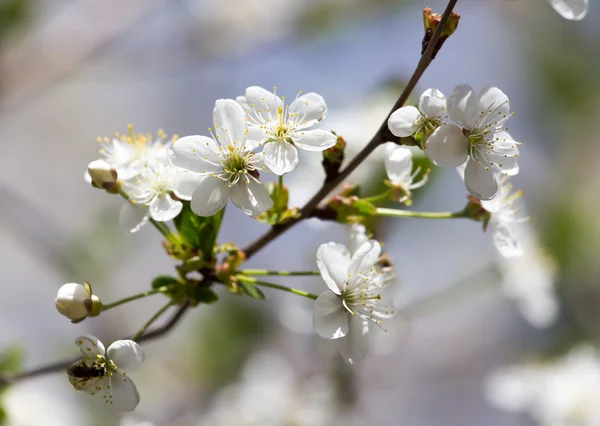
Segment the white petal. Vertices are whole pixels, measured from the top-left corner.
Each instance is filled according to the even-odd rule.
[[[90,335],[82,335],[77,338],[75,342],[84,356],[88,358],[96,358],[97,355],[105,356],[105,348],[101,341],[94,336]]]
[[[369,346],[369,326],[368,321],[362,320],[356,316],[352,316],[349,321],[349,328],[348,333],[344,338],[339,340],[341,354],[347,364],[354,364],[362,361],[367,357]]]
[[[246,138],[245,151],[251,151],[259,146],[267,139],[267,135],[264,129],[258,126],[248,125],[248,133]]]
[[[112,405],[119,411],[124,412],[129,412],[134,410],[137,406],[140,400],[140,395],[134,383],[127,375],[119,374],[117,373],[112,376],[110,381],[112,401]]]
[[[405,182],[411,178],[413,163],[411,150],[405,147],[396,145],[393,149],[386,151],[385,166],[388,177],[393,183],[400,184]]]
[[[129,232],[134,233],[139,231],[143,225],[147,223],[149,219],[149,210],[146,206],[135,205],[127,201],[120,210],[119,219],[119,227],[125,232]]]
[[[478,118],[477,111],[477,98],[470,85],[457,85],[454,89],[450,96],[448,97],[447,102],[448,113],[451,120],[468,129],[472,129]]]
[[[583,19],[586,15],[588,10],[589,0],[548,0],[552,7],[563,17],[570,20],[579,20]]]
[[[179,138],[173,145],[173,153],[170,158],[174,165],[197,173],[215,172],[221,168],[219,157],[217,155],[219,148],[218,144],[213,139],[203,136],[196,135]]]
[[[255,110],[264,118],[268,118],[269,112],[276,117],[278,106],[283,107],[283,102],[279,97],[263,88],[258,86],[252,86],[247,88],[245,94],[246,100],[249,105],[249,107]]]
[[[467,160],[468,154],[468,140],[462,133],[461,129],[454,125],[449,124],[440,126],[427,140],[425,152],[430,160],[435,164],[442,167],[457,167],[461,165]]]
[[[248,183],[240,179],[241,180],[230,188],[230,195],[233,203],[248,215],[252,216],[256,216],[272,208],[273,202],[265,186],[250,178]]]
[[[299,123],[305,123],[304,126],[308,127],[325,118],[327,114],[327,107],[323,97],[316,93],[312,92],[300,96],[289,105],[289,113],[298,115],[293,120]]]
[[[149,211],[151,218],[157,221],[162,222],[171,220],[177,216],[181,211],[184,205],[179,201],[174,200],[170,195],[166,194],[162,194],[154,199],[149,207]]]
[[[279,140],[281,141],[270,142],[266,143],[262,152],[264,164],[276,175],[282,175],[291,172],[297,165],[299,160],[296,148],[290,143]]]
[[[229,197],[229,190],[227,182],[211,176],[208,176],[199,183],[192,195],[190,206],[193,212],[198,215],[206,217],[214,215],[223,208],[224,208]]]
[[[342,304],[340,297],[331,291],[327,290],[320,295],[315,302],[313,320],[315,330],[319,336],[328,339],[337,339],[346,335],[348,331],[348,315]]]
[[[244,111],[248,113],[248,112],[252,111],[252,109],[250,105],[245,96],[237,96],[235,100],[243,109]]]
[[[352,256],[347,272],[349,277],[347,285],[352,286],[357,282],[362,282],[361,275],[367,275],[368,273],[378,260],[381,253],[381,246],[377,240],[368,240],[360,246]]]
[[[349,234],[349,239],[348,248],[351,254],[357,251],[360,246],[368,239],[367,231],[365,226],[360,224],[354,223],[351,227]]]
[[[215,127],[215,131],[219,138],[219,142],[222,146],[226,147],[230,144],[241,149],[243,149],[245,143],[247,126],[246,116],[243,109],[238,103],[231,99],[220,99],[215,102],[215,106],[213,112],[213,120]]]
[[[488,126],[494,128],[496,128],[503,125],[506,120],[510,117],[510,106],[508,97],[498,88],[493,86],[487,86],[480,91],[477,96],[477,120],[476,127],[480,129]]]
[[[348,268],[350,264],[350,254],[347,248],[343,245],[330,242],[319,246],[316,256],[316,262],[322,277],[332,292],[339,295],[343,289],[347,276]]]
[[[407,137],[413,135],[417,130],[419,126],[417,121],[422,116],[418,109],[413,106],[405,106],[393,112],[388,121],[388,127],[392,134],[399,137]]]
[[[190,201],[193,193],[193,192],[200,182],[200,181],[208,177],[183,169],[177,169],[177,175],[178,181],[177,186],[174,192],[181,199]]]
[[[419,103],[419,110],[428,118],[436,118],[445,116],[447,113],[446,97],[439,90],[432,88],[428,89],[421,95]]]
[[[509,133],[502,131],[504,132],[499,132],[493,135],[493,150],[489,150],[487,154],[489,158],[505,175],[513,176],[519,173],[518,159],[519,151],[517,142],[513,140]]]
[[[524,253],[520,242],[516,239],[513,231],[506,224],[496,223],[493,233],[493,238],[494,244],[502,256],[508,258],[521,256]]]
[[[317,129],[315,130],[297,131],[292,134],[292,139],[298,148],[310,151],[322,151],[335,145],[337,140],[337,136],[328,131]]]
[[[113,361],[120,371],[128,372],[137,370],[144,361],[145,355],[140,345],[132,340],[119,340],[114,342],[108,347],[107,352],[109,359]]]
[[[496,194],[498,189],[498,185],[492,168],[486,169],[475,161],[469,160],[465,169],[465,185],[470,194],[482,200],[491,200]]]

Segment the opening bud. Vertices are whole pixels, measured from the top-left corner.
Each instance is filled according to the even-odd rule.
[[[344,159],[344,152],[347,144],[344,138],[340,136],[337,136],[337,140],[335,145],[323,151],[323,159],[322,163],[324,170],[326,174],[326,181],[330,181],[336,178],[338,174]]]
[[[104,160],[95,160],[88,165],[88,173],[91,180],[92,186],[105,190],[111,193],[118,193],[118,180],[117,182],[118,175],[116,170]]]
[[[102,304],[99,298],[92,294],[92,290],[90,284],[86,282],[82,285],[77,283],[69,283],[65,284],[59,289],[55,301],[55,305],[59,313],[68,318],[74,323],[82,321],[89,316],[95,316],[99,315],[102,309]]]
[[[422,54],[425,52],[435,31],[439,25],[443,15],[433,13],[430,8],[426,8],[423,10],[425,34],[422,43]],[[435,58],[436,55],[441,48],[443,44],[456,30],[459,24],[460,16],[457,12],[452,12],[441,33],[434,50],[432,58]]]

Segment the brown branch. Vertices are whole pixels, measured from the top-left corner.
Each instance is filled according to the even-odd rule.
[[[12,375],[8,375],[0,376],[0,388],[21,380],[37,377],[43,375],[63,371],[82,357],[78,356],[71,359],[63,360],[50,364],[28,370]],[[141,336],[138,341],[140,343],[160,338],[170,332],[178,323],[190,306],[188,301],[184,305],[180,306],[176,313],[163,325]]]
[[[361,152],[355,156],[348,166],[339,173],[336,178],[326,181],[321,188],[301,209],[299,217],[283,224],[274,226],[250,245],[243,249],[247,260],[276,238],[302,220],[311,217],[316,207],[329,193],[352,173],[379,145],[388,141],[397,139],[389,130],[387,123],[391,114],[404,105],[425,71],[432,62],[440,36],[458,0],[449,0],[448,4],[440,22],[409,81],[398,99],[374,136]]]

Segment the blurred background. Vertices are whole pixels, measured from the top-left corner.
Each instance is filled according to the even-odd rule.
[[[286,425],[521,426],[538,424],[530,416],[495,409],[482,392],[488,375],[502,366],[560,356],[581,342],[596,342],[600,333],[600,266],[599,171],[600,150],[595,131],[600,114],[600,33],[597,28],[600,12],[595,4],[582,22],[565,21],[544,1],[463,0],[455,10],[462,15],[459,29],[447,42],[416,88],[413,103],[426,88],[435,87],[448,95],[456,84],[468,83],[478,90],[487,84],[497,85],[508,95],[516,115],[508,122],[513,136],[524,143],[516,186],[525,190],[524,214],[532,217],[522,228],[525,256],[515,259],[501,259],[479,224],[468,221],[381,220],[372,225],[396,265],[398,318],[388,323],[386,336],[377,336],[369,360],[355,368],[346,367],[330,342],[319,339],[312,330],[311,302],[293,295],[267,290],[267,301],[239,297],[221,289],[218,304],[199,306],[168,337],[146,344],[147,362],[134,376],[143,399],[134,414],[121,417],[96,399],[74,391],[62,373],[22,382],[0,393],[0,415],[6,425],[32,426],[51,425]],[[164,302],[159,295],[129,304],[75,326],[56,313],[53,300],[62,283],[89,281],[105,303],[145,290],[155,276],[172,272],[173,263],[164,253],[159,235],[149,228],[131,236],[120,232],[117,223],[122,200],[92,188],[82,179],[86,165],[98,157],[96,136],[109,136],[133,123],[137,131],[154,133],[160,127],[170,134],[205,134],[216,98],[236,98],[250,85],[277,86],[278,94],[292,96],[298,90],[319,92],[326,99],[330,113],[322,125],[347,138],[349,156],[359,150],[377,129],[419,60],[424,6],[443,13],[442,0],[0,0],[0,267],[2,271],[0,310],[0,369],[35,366],[78,354],[73,339],[84,332],[109,341],[134,333]],[[310,219],[294,228],[254,257],[247,267],[313,271],[317,246],[328,241],[347,243],[348,226]],[[413,208],[428,211],[458,211],[465,205],[465,188],[455,170],[435,170],[431,183],[417,192]],[[288,178],[292,204],[303,204],[321,184],[320,153],[303,153],[298,169]],[[246,245],[267,229],[232,208],[227,210],[219,241]],[[385,175],[379,150],[349,180],[375,186]],[[278,282],[315,292],[325,289],[319,277],[292,277]]]

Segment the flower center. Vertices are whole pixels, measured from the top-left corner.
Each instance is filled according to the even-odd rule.
[[[254,175],[253,173],[256,169],[252,163],[251,160],[254,154],[252,153],[245,153],[245,155],[239,151],[240,150],[229,145],[229,151],[226,157],[222,160],[223,170],[228,176],[224,176],[230,185],[237,183],[244,175],[248,174]]]
[[[422,131],[428,137],[441,125],[442,119],[438,117],[432,118],[428,118],[422,115],[417,121],[419,128],[416,132]]]

